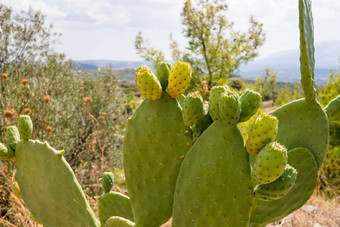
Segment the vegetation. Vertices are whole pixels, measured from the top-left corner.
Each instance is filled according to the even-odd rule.
[[[225,14],[227,10],[227,6],[224,1],[218,0],[211,1],[205,0],[187,0],[184,4],[181,16],[182,17],[183,31],[184,36],[188,38],[188,45],[185,50],[181,50],[178,43],[170,36],[172,55],[173,61],[184,61],[189,62],[192,66],[193,71],[192,84],[191,82],[192,89],[199,89],[202,81],[205,81],[208,91],[213,85],[225,84],[228,78],[233,76],[241,64],[245,63],[254,58],[258,55],[258,48],[263,45],[265,36],[262,28],[262,24],[258,22],[252,17],[249,19],[250,26],[247,32],[234,31],[233,23],[227,20]],[[144,59],[156,63],[160,61],[164,61],[164,54],[160,51],[150,47],[140,32],[136,37],[135,46],[138,54]]]

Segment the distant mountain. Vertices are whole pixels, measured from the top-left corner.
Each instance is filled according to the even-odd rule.
[[[242,65],[238,73],[238,75],[247,79],[255,79],[262,76],[266,68],[270,68],[274,72],[278,74],[277,80],[283,82],[297,82],[300,80],[299,57],[300,53],[298,48],[295,49],[276,53],[272,55],[263,58],[259,58],[252,61],[245,65]],[[315,46],[315,60],[316,64],[315,71],[315,79],[318,84],[323,84],[327,83],[330,69],[338,70],[340,63],[340,40],[331,40],[317,43]],[[109,66],[119,74],[123,71],[126,72],[120,79],[131,80],[134,76],[134,69],[142,65],[152,66],[150,62],[144,61],[120,61],[102,59],[98,60],[90,60],[74,61],[79,66],[78,70],[92,70]]]
[[[300,80],[299,57],[300,53],[298,47],[296,49],[280,52],[274,54],[267,57],[257,59],[241,67],[239,73],[240,77],[245,77],[249,79],[254,79],[260,76],[262,76],[266,68],[270,68],[274,72],[278,74],[278,81],[287,82],[296,82]],[[320,42],[315,45],[315,79],[318,84],[323,84],[327,83],[330,69],[338,70],[340,63],[340,40],[334,40],[330,41],[326,41]]]

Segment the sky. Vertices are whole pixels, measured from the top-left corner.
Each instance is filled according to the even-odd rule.
[[[30,7],[41,12],[47,16],[46,21],[54,25],[53,31],[62,34],[55,49],[60,52],[65,53],[67,57],[76,60],[96,59],[127,60],[133,61],[142,60],[136,53],[134,46],[135,35],[140,31],[153,47],[163,51],[167,59],[171,59],[171,53],[169,49],[169,34],[173,33],[173,38],[179,42],[181,48],[185,48],[187,41],[183,34],[180,14],[185,0],[0,0],[4,4],[11,7],[16,11],[26,10]],[[248,27],[248,22],[251,15],[258,21],[264,24],[264,31],[266,35],[265,44],[259,49],[260,57],[265,57],[280,51],[298,48],[299,42],[298,19],[298,0],[226,0],[229,9],[226,13],[227,20],[235,22],[235,30],[246,31]],[[340,0],[312,0],[315,34],[315,42],[327,40],[340,40]]]

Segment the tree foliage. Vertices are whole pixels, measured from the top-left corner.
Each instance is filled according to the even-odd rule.
[[[263,45],[265,36],[262,27],[263,25],[251,17],[249,22],[250,26],[246,32],[235,31],[233,22],[229,22],[225,16],[228,7],[223,0],[186,0],[181,15],[184,35],[188,40],[188,44],[185,50],[181,50],[177,41],[170,34],[170,47],[172,51],[172,58],[176,61],[180,60],[190,62],[193,70],[193,80],[196,86],[201,86],[201,81],[205,80],[209,89],[214,85],[226,83],[226,79],[235,75],[237,70],[243,62],[244,64],[258,55],[258,48]],[[152,48],[141,48],[142,45],[136,46],[137,52],[145,60],[157,59],[149,57],[156,51]],[[141,43],[141,34],[139,33],[135,41]]]

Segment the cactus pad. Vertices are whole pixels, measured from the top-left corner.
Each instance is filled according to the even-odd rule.
[[[260,106],[262,98],[260,94],[258,92],[248,89],[246,89],[240,97],[241,109],[240,117],[238,122],[242,122],[246,121],[254,115],[257,111]]]
[[[303,98],[289,103],[277,109],[270,114],[277,117],[279,121],[279,128],[276,140],[283,145],[289,150],[298,147],[304,147],[310,150],[314,156],[317,162],[319,169],[325,158],[328,149],[329,137],[329,126],[326,114],[320,105],[317,101],[311,102],[306,102]]]
[[[31,140],[27,141],[22,140],[17,144],[16,151],[16,165],[17,169],[16,176],[16,180],[20,186],[21,193],[26,205],[33,215],[45,226],[85,226],[92,227],[99,226],[80,186],[72,170],[62,155],[58,155],[56,150],[46,143]]]
[[[162,94],[162,90],[160,82],[150,69],[146,66],[142,66],[141,68],[137,68],[136,71],[136,78],[135,76],[136,83],[140,91],[143,95],[149,99],[154,100],[156,100],[160,98]]]
[[[272,201],[263,201],[256,199],[253,206],[251,215],[250,226],[264,226],[272,222],[279,220],[284,217],[303,206],[311,196],[317,184],[317,178],[318,172],[317,165],[314,158],[312,154],[308,149],[302,148],[295,148],[295,149],[288,151],[288,162],[292,167],[296,169],[297,173],[297,179],[295,184],[289,192],[284,196],[280,199]]]
[[[173,66],[170,73],[168,80],[168,88],[167,86],[168,94],[173,98],[177,98],[181,96],[184,93],[188,86],[190,82],[191,78],[191,66],[189,63],[177,61]]]
[[[224,85],[226,86],[216,86],[211,89],[209,100],[209,110],[211,117],[214,121],[220,119],[220,113],[219,104],[221,95],[225,92],[229,90],[230,90],[228,86]]]
[[[135,225],[134,223],[128,220],[121,217],[115,216],[111,217],[107,220],[107,221],[105,225],[105,227],[134,227]]]
[[[330,122],[336,123],[340,124],[340,95],[338,96],[330,102],[329,101],[328,105],[324,108]]]
[[[254,190],[255,196],[257,199],[265,201],[270,201],[279,199],[286,195],[291,189],[294,185],[297,177],[297,172],[294,168],[289,165],[286,165],[286,167],[282,175],[275,181],[269,184],[261,185],[257,185]]]
[[[232,126],[236,125],[237,122],[239,118],[241,110],[240,106],[239,97],[237,93],[232,91],[226,91],[221,95],[219,103],[220,116],[222,121],[225,125]]]
[[[27,115],[20,115],[19,119],[18,120],[18,129],[21,139],[26,140],[30,139],[32,135],[33,129],[33,124],[29,116]]]
[[[257,156],[254,164],[253,165],[251,177],[253,182],[256,184],[268,184],[278,179],[283,172],[287,163],[287,149],[281,145],[276,142],[271,142],[266,145],[260,152]]]
[[[173,218],[172,227],[182,227],[193,226],[197,227],[216,226],[248,226],[250,211],[253,201],[253,189],[250,177],[250,166],[248,160],[248,155],[244,147],[244,142],[240,133],[236,127],[227,127],[220,121],[215,121],[197,140],[188,153],[183,162],[178,179],[174,199]]]
[[[246,142],[246,148],[249,154],[253,155],[259,153],[264,146],[268,143],[274,141],[278,131],[278,119],[275,117],[265,114],[264,114],[257,118],[254,124],[251,129],[251,131]]]
[[[187,126],[192,126],[198,123],[201,118],[203,114],[203,101],[201,96],[197,93],[191,93],[186,96],[182,106],[183,111],[182,112],[184,124]]]
[[[133,216],[132,209],[129,197],[123,194],[116,192],[108,192],[99,197],[99,218],[102,226],[104,226],[105,222],[112,216],[119,216],[127,219],[131,221],[133,221]]]
[[[9,126],[8,128],[7,126],[5,139],[6,143],[10,146],[8,147],[12,148],[14,151],[16,147],[16,145],[20,140],[20,135],[17,127],[15,126]]]
[[[176,182],[180,167],[183,159],[190,147],[191,139],[190,128],[184,125],[181,110],[176,99],[173,99],[164,91],[162,98],[156,101],[146,100],[138,107],[133,115],[128,121],[126,133],[123,146],[124,154],[124,167],[126,180],[134,215],[134,220],[137,226],[159,226],[167,221],[171,217],[172,213],[173,196]]]

